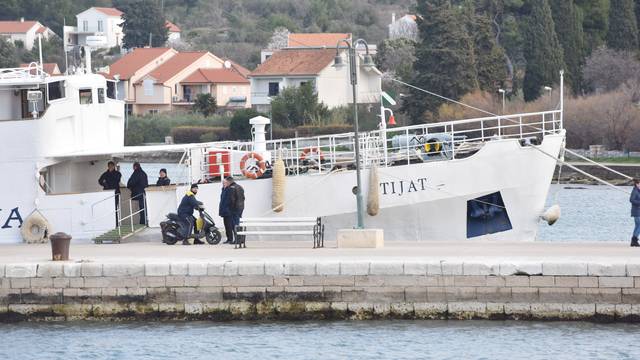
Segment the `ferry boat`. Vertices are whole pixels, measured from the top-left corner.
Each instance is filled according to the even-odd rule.
[[[0,243],[20,243],[25,238],[46,238],[46,233],[62,231],[71,234],[74,239],[90,239],[115,230],[121,236],[134,230],[140,210],[131,201],[126,188],[118,198],[113,191],[103,191],[97,181],[109,161],[134,157],[144,164],[145,158],[164,153],[176,153],[188,172],[188,181],[201,183],[197,197],[210,209],[218,209],[222,176],[233,176],[244,189],[246,198],[244,217],[322,217],[328,239],[335,238],[337,229],[354,227],[356,223],[356,177],[355,134],[349,133],[288,139],[266,140],[267,118],[252,119],[253,139],[246,142],[219,142],[180,145],[124,146],[125,116],[124,102],[117,100],[117,83],[90,71],[90,63],[71,75],[51,76],[43,72],[41,64],[33,63],[28,68],[0,69],[0,237]],[[476,239],[531,241],[535,238],[556,163],[565,143],[561,95],[559,110],[555,110],[388,128],[385,124],[383,107],[380,130],[358,133],[363,199],[372,206],[364,217],[365,228],[382,228],[386,240],[442,241]],[[149,187],[146,192],[147,225],[156,228],[168,212],[174,212],[189,184],[177,184],[171,186]],[[274,185],[272,163],[283,160],[286,175],[277,188],[284,202],[273,204]]]

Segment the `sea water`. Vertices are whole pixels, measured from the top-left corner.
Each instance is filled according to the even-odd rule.
[[[264,322],[260,323],[246,322],[213,323],[209,322],[147,322],[127,323],[91,322],[69,323],[25,323],[0,325],[0,359],[44,359],[57,360],[90,359],[136,360],[151,359],[320,359],[324,360],[339,359],[524,359],[640,359],[639,324],[603,324],[568,322],[462,321],[346,321],[341,322]]]
[[[573,185],[555,184],[551,186],[546,206],[557,204],[561,207],[561,218],[552,226],[547,225],[544,221],[540,222],[538,241],[629,241],[634,225],[633,220],[630,216],[630,208],[629,195],[621,190],[630,192],[632,187],[619,187],[615,189],[607,186],[591,185]]]

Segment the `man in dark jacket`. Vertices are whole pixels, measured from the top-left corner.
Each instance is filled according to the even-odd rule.
[[[196,218],[193,216],[193,212],[200,207],[203,203],[194,198],[198,191],[198,184],[193,184],[190,189],[185,195],[182,199],[177,211],[179,216],[185,223],[187,227],[185,238],[183,242],[184,245],[189,245],[188,239],[189,233],[194,226]],[[205,243],[195,238],[194,244],[203,244]]]
[[[159,177],[156,183],[157,186],[165,186],[170,185],[171,181],[167,176],[167,170],[163,168],[159,170]]]
[[[230,198],[231,202],[230,207],[232,210],[232,214],[234,226],[239,225],[242,215],[244,208],[245,197],[244,194],[244,189],[240,185],[236,183],[232,177],[227,177],[227,181],[230,183],[229,188],[231,189]]]
[[[640,246],[640,243],[638,242],[638,238],[640,235],[640,179],[635,178],[637,179],[633,179],[634,186],[630,197],[630,201],[632,205],[631,210],[631,216],[634,218],[635,226],[631,242],[631,247],[636,247]]]
[[[234,233],[235,235],[234,226],[233,213],[231,207],[231,194],[230,183],[226,177],[223,181],[223,186],[220,198],[219,209],[219,216],[223,218],[223,221],[227,238],[225,244],[234,244]]]
[[[134,172],[129,179],[127,184],[127,188],[131,191],[131,199],[138,202],[140,213],[140,224],[145,226],[146,222],[145,199],[145,188],[148,187],[148,178],[146,173],[142,169],[139,163],[135,162],[133,165]]]
[[[114,190],[116,195],[115,197],[116,221],[116,228],[118,221],[119,197],[120,191],[120,183],[122,175],[118,170],[116,170],[115,164],[113,161],[109,161],[107,165],[108,165],[108,169],[101,175],[98,181],[103,188],[103,190]]]
[[[220,200],[219,215],[223,217],[227,239],[226,244],[233,244],[237,240],[235,234],[235,227],[239,225],[244,208],[244,203],[245,199],[244,194],[244,190],[240,185],[236,183],[232,177],[228,177],[223,180],[223,188]]]

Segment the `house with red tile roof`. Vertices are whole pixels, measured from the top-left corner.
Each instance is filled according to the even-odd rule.
[[[250,83],[241,71],[246,69],[230,61],[222,59],[208,52],[181,52],[168,48],[140,48],[132,51],[110,66],[108,76],[118,80],[118,97],[126,101],[128,114],[144,114],[191,108],[198,94],[209,93],[216,97],[219,107],[250,107]]]
[[[101,7],[92,7],[76,15],[77,22],[77,26],[65,26],[63,38],[67,47],[79,45],[82,46],[87,45],[87,39],[94,40],[92,43],[95,47],[102,48],[111,48],[122,45],[124,34],[121,25],[124,21],[122,17],[123,13],[119,10],[115,8]],[[95,44],[95,39],[98,37],[103,39],[102,44]]]
[[[128,114],[133,113],[136,101],[134,84],[138,82],[149,73],[177,54],[178,52],[171,48],[138,48],[133,50],[109,66],[109,76],[117,80],[118,98],[125,101]]]
[[[26,21],[23,19],[16,21],[0,21],[0,37],[3,37],[10,41],[15,45],[20,46],[20,43],[26,50],[31,50],[36,42],[39,35],[41,35],[43,39],[48,39],[52,36],[56,36],[56,34],[50,29],[37,21]]]
[[[168,32],[168,37],[167,41],[170,42],[175,42],[180,40],[181,38],[181,29],[175,24],[167,20],[165,23],[165,27],[167,28]]]
[[[283,88],[310,83],[318,95],[318,99],[330,108],[340,107],[352,103],[352,90],[349,78],[349,66],[333,67],[336,54],[335,45],[333,49],[321,48],[288,48],[277,51],[249,74],[251,86],[251,101],[254,107],[260,111],[268,111],[272,98],[278,95]],[[381,85],[381,74],[375,67],[366,69],[362,66],[358,66],[358,89],[357,97],[358,103],[378,103],[380,99]],[[349,64],[343,48],[339,52],[344,64]],[[358,55],[358,65],[362,63],[362,57]]]

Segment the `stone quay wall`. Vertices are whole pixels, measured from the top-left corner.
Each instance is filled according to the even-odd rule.
[[[135,264],[51,262],[0,265],[0,322],[32,320],[123,319],[184,319],[189,320],[284,319],[293,320],[316,319],[514,319],[640,321],[640,264],[543,263],[509,264],[432,263],[399,261],[285,262],[230,261],[217,263],[145,263]]]

